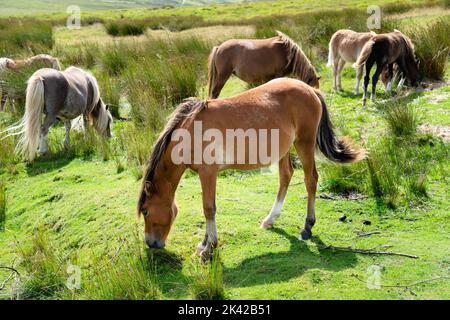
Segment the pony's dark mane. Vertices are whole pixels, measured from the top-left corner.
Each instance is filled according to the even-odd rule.
[[[301,81],[307,82],[311,81],[316,75],[316,71],[314,67],[308,58],[297,43],[294,42],[290,37],[279,31],[276,31],[281,40],[284,44],[288,53],[288,61],[286,66],[286,70],[298,76]]]
[[[161,133],[154,146],[153,151],[147,163],[144,175],[140,199],[138,205],[138,215],[142,211],[140,210],[144,203],[147,194],[155,191],[154,180],[157,167],[164,155],[171,141],[172,133],[185,122],[185,120],[194,118],[198,113],[204,109],[206,105],[206,101],[203,101],[197,98],[188,98],[178,105],[174,112],[171,115],[164,129]]]
[[[417,61],[416,59],[414,45],[410,39],[402,33],[400,31],[396,30],[396,32],[399,32],[404,43],[404,46],[407,59],[409,60],[407,64],[407,70],[408,74],[405,76],[411,77],[410,72],[410,70],[412,66],[413,65],[417,67]]]

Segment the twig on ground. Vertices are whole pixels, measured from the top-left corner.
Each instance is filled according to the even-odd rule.
[[[366,237],[376,234],[381,234],[381,232],[379,231],[374,231],[372,232],[365,233],[363,232],[357,232],[357,236],[355,237]]]
[[[330,246],[326,246],[319,249],[327,250],[342,251],[347,252],[351,252],[363,254],[374,255],[390,255],[401,256],[416,259],[420,258],[417,256],[403,253],[391,252],[378,251],[372,250],[360,249],[356,249],[349,247],[340,247]]]
[[[0,286],[0,291],[4,289],[5,288],[7,283],[15,276],[18,276],[20,279],[20,274],[15,268],[11,267],[4,266],[0,266],[0,269],[6,269],[12,271],[8,277],[4,280]]]
[[[380,287],[389,288],[407,288],[421,284],[435,281],[445,279],[450,279],[450,277],[446,276],[439,276],[441,277],[437,277],[429,279],[422,280],[412,283],[408,284],[396,285],[380,285]],[[356,274],[352,274],[352,276],[361,282],[367,284],[367,282],[358,277]]]

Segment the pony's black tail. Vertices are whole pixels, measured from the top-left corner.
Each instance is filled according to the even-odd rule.
[[[363,149],[357,149],[353,147],[353,142],[349,139],[338,139],[335,134],[333,128],[324,98],[319,91],[315,91],[321,102],[322,106],[322,115],[319,126],[316,139],[318,148],[330,161],[341,163],[350,163],[364,159],[366,155],[366,151]]]

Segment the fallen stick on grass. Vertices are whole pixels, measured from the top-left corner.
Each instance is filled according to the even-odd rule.
[[[20,274],[15,268],[4,266],[0,266],[0,269],[6,269],[12,271],[10,275],[8,276],[6,280],[4,280],[0,286],[0,291],[4,289],[5,289],[7,283],[12,279],[13,279],[13,276],[16,275],[20,278]]]
[[[441,277],[430,278],[432,279],[427,279],[415,282],[410,284],[394,285],[380,285],[380,287],[389,288],[407,288],[421,284],[435,281],[445,279],[449,279],[450,277],[446,276],[439,276]],[[361,282],[366,284],[368,283],[357,276],[358,275],[352,274],[352,275],[352,276]]]
[[[356,249],[349,247],[340,247],[330,246],[326,246],[319,249],[326,250],[331,250],[338,251],[351,252],[363,254],[374,255],[390,255],[401,256],[416,259],[420,258],[418,256],[402,253],[390,252],[380,251],[361,249]]]

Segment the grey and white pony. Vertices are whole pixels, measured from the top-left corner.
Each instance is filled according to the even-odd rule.
[[[40,154],[46,154],[48,150],[47,140],[50,127],[58,120],[64,121],[66,132],[64,145],[67,150],[70,144],[71,119],[72,120],[82,115],[86,126],[88,122],[93,124],[99,134],[106,137],[111,137],[111,131],[112,117],[107,107],[100,97],[99,89],[97,81],[90,73],[75,67],[70,67],[63,71],[46,68],[37,71],[28,79],[24,117],[18,124],[7,129],[8,135],[20,135],[16,151],[24,155],[30,162],[34,160],[39,145]],[[45,119],[41,125],[41,113],[45,113]]]
[[[39,68],[52,68],[56,70],[61,70],[61,66],[59,60],[52,56],[45,54],[41,54],[25,59],[21,60],[17,59],[15,60],[8,58],[4,57],[0,58],[0,81],[3,75],[8,72],[20,72],[27,67],[35,67],[35,70]],[[4,110],[6,103],[9,97],[10,107],[12,112],[15,112],[14,95],[10,91],[5,83],[0,83],[0,111]]]

